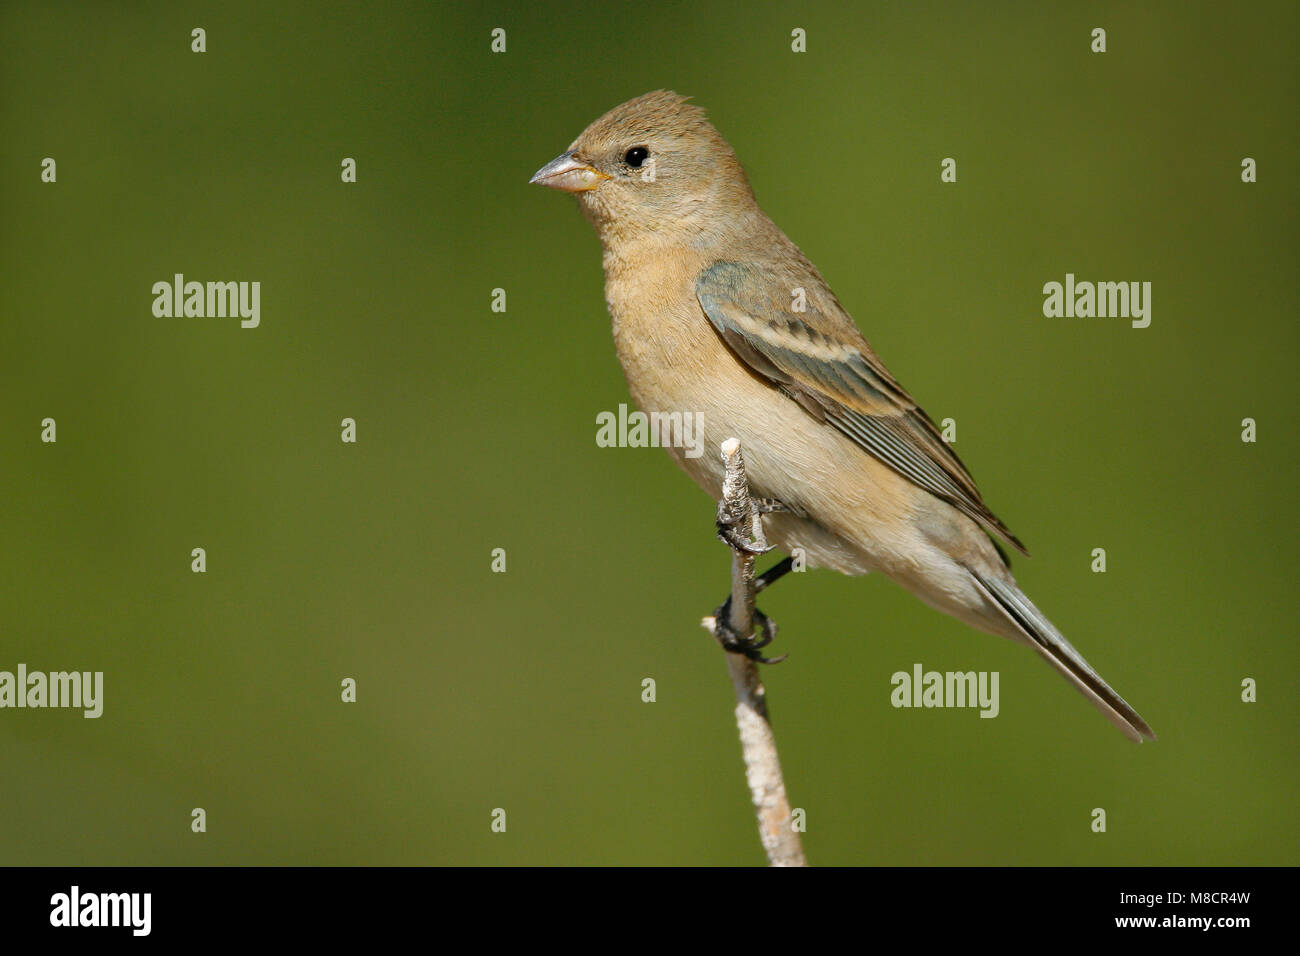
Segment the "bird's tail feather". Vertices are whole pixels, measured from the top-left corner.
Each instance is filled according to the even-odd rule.
[[[1015,626],[1050,664],[1064,676],[1131,740],[1140,743],[1145,739],[1156,740],[1156,735],[1142,718],[1119,694],[1114,691],[1023,593],[1012,583],[981,575],[972,571],[972,576],[985,595]]]

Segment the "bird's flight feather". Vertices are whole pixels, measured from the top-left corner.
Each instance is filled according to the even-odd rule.
[[[701,308],[728,346],[751,370],[785,392],[818,419],[831,424],[866,451],[905,478],[949,503],[1026,554],[1024,546],[983,502],[972,477],[931,420],[880,362],[853,322],[815,274],[787,276],[724,260],[703,271],[695,289]],[[803,289],[805,311],[794,311],[795,289]]]

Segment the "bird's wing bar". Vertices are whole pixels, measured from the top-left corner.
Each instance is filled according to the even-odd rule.
[[[832,296],[825,306],[839,314],[828,314],[805,297],[806,312],[794,311],[795,291],[777,277],[734,262],[719,262],[703,272],[695,287],[703,311],[729,348],[754,372],[789,395],[817,419],[829,423],[898,474],[950,504],[1027,554],[1023,545],[984,504],[972,477],[925,413],[888,372]]]

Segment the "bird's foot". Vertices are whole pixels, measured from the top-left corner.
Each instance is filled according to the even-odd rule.
[[[726,601],[715,610],[713,632],[723,649],[731,653],[740,654],[757,663],[774,664],[785,660],[788,655],[770,658],[761,655],[760,651],[774,640],[777,630],[777,625],[756,607],[753,612],[753,621],[758,633],[743,636],[733,629],[730,624],[731,597],[728,597]]]
[[[749,527],[750,517],[729,506],[725,498],[718,503],[716,523],[717,535],[722,542],[735,550],[754,555],[765,554],[773,549],[764,542],[754,540],[754,531]],[[764,513],[758,505],[758,501],[767,501],[772,499],[755,499],[754,514]]]
[[[772,546],[760,546],[751,541],[748,536],[734,525],[725,524],[719,520],[717,527],[717,532],[719,539],[733,549],[755,555],[764,554],[772,550]]]

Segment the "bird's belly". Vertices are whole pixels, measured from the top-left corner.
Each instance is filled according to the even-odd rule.
[[[748,371],[727,349],[698,307],[693,315],[662,309],[650,321],[637,321],[611,303],[617,348],[634,402],[647,414],[690,416],[696,440],[693,447],[668,445],[669,454],[715,500],[720,497],[723,474],[719,445],[731,436],[740,440],[753,495],[776,498],[798,510],[796,514],[772,514],[764,520],[771,542],[787,552],[802,547],[808,563],[858,575],[874,569],[891,570],[910,563],[907,555],[916,553],[913,511],[916,489],[831,427],[815,420],[798,404]]]

